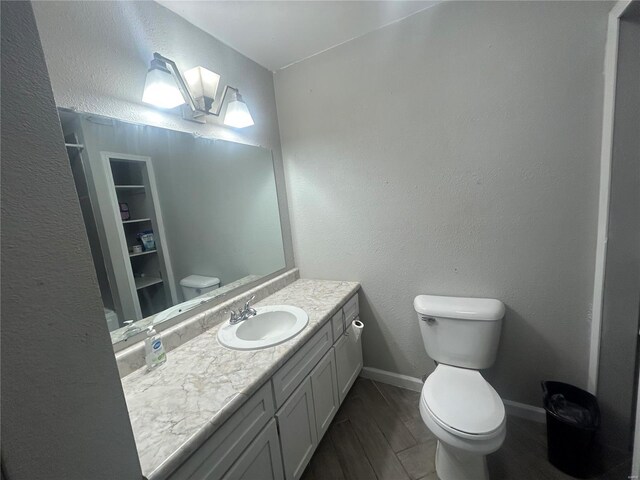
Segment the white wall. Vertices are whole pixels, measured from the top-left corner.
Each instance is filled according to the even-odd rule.
[[[393,25],[371,33],[275,73],[276,91],[297,266],[305,277],[358,280],[362,282],[362,318],[368,326],[364,336],[365,365],[418,377],[434,368],[424,350],[411,300],[420,293],[496,297],[508,307],[497,361],[487,376],[504,398],[540,405],[540,380],[555,379],[586,386],[596,228],[605,31],[608,4],[593,2],[446,2]]]
[[[601,439],[608,444],[625,449],[631,445],[637,359],[636,358],[640,302],[640,158],[640,5],[636,3],[623,16],[620,23],[614,129],[612,157],[608,235],[598,389],[602,418]]]
[[[32,10],[29,2],[1,2],[2,29],[2,263],[1,278],[2,292],[1,379],[2,401],[2,470],[8,480],[138,479],[142,476],[124,397],[103,312],[88,244]]]
[[[264,147],[273,151],[283,229],[287,267],[293,266],[293,259],[272,73],[189,23],[174,13],[154,2],[35,1],[34,10],[57,105],[145,124],[206,135]],[[144,105],[141,100],[147,70],[154,51],[173,59],[183,71],[199,65],[221,74],[219,92],[226,83],[239,88],[254,118],[255,126],[237,130],[224,126],[219,118],[209,117],[207,125],[193,123]]]

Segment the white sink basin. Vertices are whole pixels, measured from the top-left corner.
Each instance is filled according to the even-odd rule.
[[[308,316],[305,311],[297,307],[285,305],[257,307],[255,316],[234,325],[228,322],[219,329],[217,337],[220,343],[229,348],[239,350],[255,350],[275,346],[292,338],[302,331],[308,323]]]

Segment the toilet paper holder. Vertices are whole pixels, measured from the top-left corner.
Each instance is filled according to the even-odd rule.
[[[364,325],[362,321],[357,318],[351,322],[355,329],[362,330],[364,327]],[[345,328],[345,336],[349,336],[350,334],[348,327],[346,330]]]

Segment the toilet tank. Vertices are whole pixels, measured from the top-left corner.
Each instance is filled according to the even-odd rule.
[[[420,295],[414,299],[414,308],[418,315],[419,324],[426,351],[431,358],[439,363],[471,369],[486,369],[494,363],[499,342],[502,322],[505,310],[503,302],[495,299]]]
[[[220,279],[216,277],[212,277],[197,275],[190,275],[190,276],[183,278],[180,282],[185,302],[195,298],[219,288],[220,284]]]

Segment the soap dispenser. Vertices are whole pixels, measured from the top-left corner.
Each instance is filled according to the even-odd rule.
[[[147,331],[147,337],[145,340],[145,352],[147,371],[153,370],[166,362],[166,355],[161,338],[153,327],[153,325],[150,325]]]

